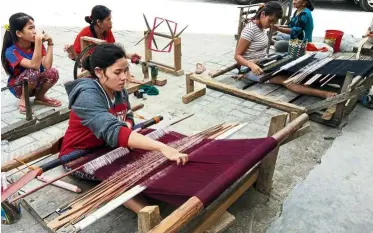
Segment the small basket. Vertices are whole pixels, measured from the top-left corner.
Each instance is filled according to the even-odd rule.
[[[306,46],[308,41],[305,36],[305,32],[303,31],[302,30],[303,34],[303,40],[299,40],[298,38],[292,39],[289,40],[289,46],[288,51],[289,55],[293,57],[294,58],[298,58],[304,55],[305,55],[306,51]]]

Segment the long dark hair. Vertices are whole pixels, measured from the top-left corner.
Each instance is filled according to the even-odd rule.
[[[97,21],[99,20],[102,21],[111,14],[111,10],[106,7],[106,6],[101,5],[97,5],[92,8],[91,15],[85,17],[85,21],[90,24],[90,29],[92,33],[95,38],[99,38],[98,37],[94,29],[94,26],[97,25]]]
[[[305,0],[307,1],[306,5],[306,9],[307,8],[311,11],[315,10],[314,9],[314,8],[313,4],[311,0]]]
[[[3,45],[1,53],[1,57],[2,65],[5,71],[9,76],[11,72],[11,71],[9,66],[5,55],[6,49],[13,45],[14,43],[18,41],[18,38],[16,34],[17,31],[22,31],[23,29],[27,24],[30,20],[34,20],[32,17],[24,13],[17,13],[12,15],[9,19],[9,27],[6,31],[4,35],[3,41]]]
[[[277,1],[271,1],[260,7],[259,8],[256,14],[252,19],[259,19],[262,13],[263,11],[265,15],[266,16],[271,16],[275,15],[278,19],[282,17],[283,13],[283,9],[281,3]]]
[[[126,56],[125,49],[120,46],[116,44],[115,44],[103,43],[105,44],[101,44],[97,45],[91,55],[85,58],[82,63],[83,68],[89,71],[93,78],[98,78],[95,73],[95,68],[97,67],[102,68],[105,74],[107,68],[114,64],[118,59],[125,58]]]

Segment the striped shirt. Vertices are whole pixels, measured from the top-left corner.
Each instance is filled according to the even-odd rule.
[[[249,46],[246,50],[243,55],[244,58],[248,60],[264,58],[266,55],[266,50],[268,43],[268,38],[265,32],[257,26],[254,22],[250,21],[245,27],[242,32],[240,37],[250,42]]]

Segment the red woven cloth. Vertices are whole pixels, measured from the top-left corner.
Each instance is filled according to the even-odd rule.
[[[271,137],[266,138],[253,139],[211,140],[204,140],[186,151],[189,156],[189,162],[183,166],[178,166],[173,162],[169,162],[150,175],[142,179],[147,187],[144,194],[150,197],[178,206],[185,202],[192,196],[196,196],[202,201],[205,206],[209,204],[229,187],[233,183],[249,170],[277,146],[277,141]],[[129,162],[134,160],[147,151],[137,150],[118,159],[113,163],[97,170],[93,175],[100,180],[105,180],[119,170]],[[186,136],[173,132],[161,137],[160,142],[169,143],[180,139]],[[75,162],[73,168],[78,166],[99,156],[99,152],[85,157],[85,158],[79,161]],[[147,182],[148,178],[156,174],[157,178]]]
[[[201,200],[205,207],[208,205],[229,187],[233,183],[248,171],[277,146],[277,141],[271,137],[266,138],[230,140],[216,140],[200,148],[189,154],[190,158],[186,166],[174,166],[170,167],[165,175],[147,185],[148,188],[145,190],[145,194],[153,198],[178,206],[187,201],[190,197],[195,196]]]

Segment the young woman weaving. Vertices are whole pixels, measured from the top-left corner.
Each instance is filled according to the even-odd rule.
[[[235,60],[242,66],[251,68],[252,73],[250,72],[245,75],[241,75],[237,78],[245,78],[257,82],[264,71],[255,62],[266,56],[266,50],[268,43],[268,38],[264,30],[269,28],[282,17],[282,7],[280,3],[276,1],[271,1],[266,4],[261,8],[260,8],[255,16],[246,26],[243,30],[235,52]],[[273,78],[269,81],[270,83],[282,85],[294,92],[301,94],[326,98],[336,95],[336,93],[316,89],[300,84],[293,84],[287,85],[283,82],[289,77],[282,75],[280,75]]]
[[[92,78],[83,78],[72,81],[66,84],[66,89],[69,99],[69,105],[71,109],[69,124],[63,140],[60,157],[66,156],[79,150],[83,153],[87,154],[94,149],[101,148],[106,145],[111,148],[122,147],[127,147],[161,152],[166,157],[170,160],[177,161],[178,164],[185,164],[188,160],[187,155],[179,153],[179,151],[159,142],[132,131],[131,129],[134,124],[133,115],[130,111],[130,105],[126,91],[122,90],[127,80],[128,64],[124,50],[120,47],[114,44],[101,44],[96,47],[92,54],[83,61],[83,67],[91,73]],[[135,198],[125,203],[125,206],[136,213],[144,207],[144,203]],[[82,178],[95,180],[93,177],[80,171],[74,174]],[[64,167],[70,171],[69,163]]]

